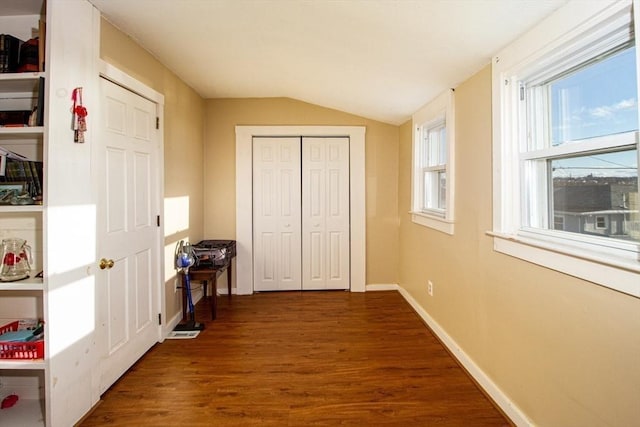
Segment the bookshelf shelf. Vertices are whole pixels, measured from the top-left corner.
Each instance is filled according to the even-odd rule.
[[[41,135],[44,133],[44,126],[11,127],[4,127],[0,126],[0,138],[5,137],[16,137],[25,136],[25,137]]]
[[[0,73],[0,82],[6,81],[10,81],[12,82],[25,80],[29,81],[29,80],[33,81],[45,76],[45,72],[25,72],[21,73]]]
[[[40,370],[45,369],[46,364],[43,359],[25,360],[20,360],[0,359],[0,369],[27,369]]]
[[[16,290],[19,291],[43,291],[44,287],[42,278],[31,277],[24,280],[13,282],[0,282],[0,291]]]
[[[0,205],[0,213],[35,213],[43,211],[43,205]]]
[[[0,97],[4,96],[8,96],[12,98],[18,98],[37,97],[38,85],[40,77],[44,77],[44,73],[36,72],[38,73],[0,73]]]

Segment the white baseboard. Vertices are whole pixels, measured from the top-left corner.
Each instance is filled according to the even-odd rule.
[[[167,337],[180,322],[182,319],[182,311],[180,311],[177,313],[163,325],[162,334],[162,339],[159,341],[161,342]]]
[[[397,284],[367,284],[365,288],[366,291],[384,291],[395,290],[399,290],[399,285]]]
[[[533,426],[532,422],[528,420],[526,416],[474,362],[444,330],[404,288],[397,286],[399,292],[412,307],[416,312],[438,337],[459,362],[516,426]]]

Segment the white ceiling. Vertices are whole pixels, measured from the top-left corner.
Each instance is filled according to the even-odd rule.
[[[568,0],[90,0],[109,21],[129,35],[205,98],[288,97],[393,124],[401,124],[423,105],[449,87],[454,87],[489,63],[492,55]]]

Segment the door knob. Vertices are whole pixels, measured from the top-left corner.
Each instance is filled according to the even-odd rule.
[[[102,258],[99,265],[100,269],[111,269],[114,265],[114,261],[111,259],[108,260],[104,258]]]

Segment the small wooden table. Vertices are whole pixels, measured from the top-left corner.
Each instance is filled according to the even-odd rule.
[[[191,281],[201,281],[203,284],[203,295],[206,301],[208,282],[211,282],[212,286],[212,290],[210,298],[211,314],[212,321],[216,319],[217,311],[217,277],[227,269],[227,278],[228,298],[231,299],[232,293],[232,259],[231,257],[225,265],[216,267],[193,267],[189,269],[189,272]],[[185,291],[186,287],[184,273],[183,275],[183,290],[182,294],[183,310],[183,318],[186,318],[187,295]]]

